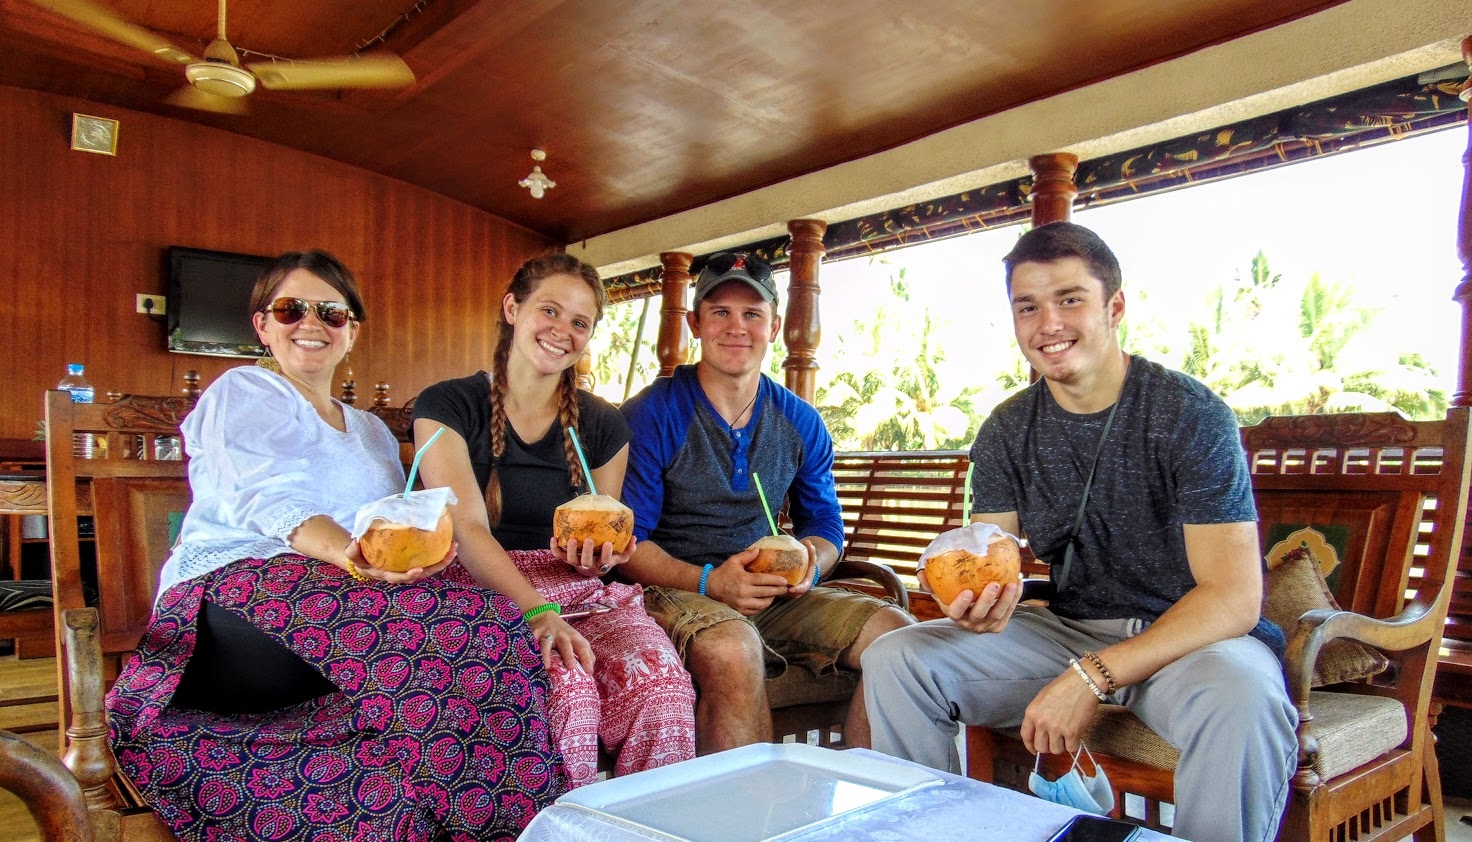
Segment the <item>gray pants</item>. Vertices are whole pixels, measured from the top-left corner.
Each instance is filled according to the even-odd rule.
[[[1114,698],[1181,753],[1175,776],[1175,835],[1197,842],[1270,842],[1274,838],[1297,759],[1296,712],[1287,695],[1279,662],[1264,644],[1247,636],[1206,646],[1165,667],[1145,682],[1120,690]],[[874,749],[936,768],[961,773],[955,742],[960,724],[1016,729],[1032,699],[1085,650],[1097,651],[1139,632],[1141,620],[1074,621],[1061,619],[1046,609],[1020,605],[1003,633],[973,634],[945,618],[893,631],[876,640],[862,655],[865,696]]]

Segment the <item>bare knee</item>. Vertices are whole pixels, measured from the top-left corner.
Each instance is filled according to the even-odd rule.
[[[697,634],[689,644],[688,663],[690,672],[704,695],[718,687],[730,693],[745,689],[749,694],[763,689],[765,677],[764,646],[756,630],[747,623],[739,620],[729,620],[713,626]]]

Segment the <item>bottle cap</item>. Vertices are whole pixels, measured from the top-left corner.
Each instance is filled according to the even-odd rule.
[[[68,366],[68,373],[71,375],[82,375],[84,372],[84,368],[83,364],[69,363]]]

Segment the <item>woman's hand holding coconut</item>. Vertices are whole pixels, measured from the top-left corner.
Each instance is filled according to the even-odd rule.
[[[554,554],[585,576],[596,577],[605,574],[617,565],[627,562],[633,555],[637,542],[633,534],[633,512],[615,498],[601,494],[583,494],[558,507],[554,513],[553,532],[550,548]]]
[[[458,544],[452,542],[448,551],[441,560],[430,565],[414,567],[402,572],[392,570],[375,568],[363,556],[359,540],[353,539],[343,551],[345,565],[341,565],[357,578],[376,580],[394,584],[415,582],[435,575],[448,566],[457,558]]]

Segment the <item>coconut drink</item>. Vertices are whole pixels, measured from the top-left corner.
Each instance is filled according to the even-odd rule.
[[[1016,540],[1000,531],[990,536],[983,548],[953,549],[930,556],[924,563],[924,573],[931,592],[943,603],[950,605],[962,591],[969,590],[978,597],[987,585],[995,582],[1002,586],[1019,581],[1021,568],[1020,547]]]
[[[785,578],[790,586],[798,586],[808,579],[808,552],[806,546],[787,534],[763,536],[747,548],[759,550],[757,558],[747,565],[747,569],[752,572],[776,574]]]
[[[615,552],[625,552],[633,536],[634,519],[632,510],[614,498],[604,494],[583,494],[561,505],[554,511],[553,534],[559,547],[566,548],[569,544],[582,545],[585,540],[592,539],[595,548],[609,542]]]
[[[360,551],[365,561],[373,568],[391,572],[405,572],[414,568],[431,566],[443,560],[449,551],[453,538],[452,522],[448,510],[443,510],[433,530],[421,529],[411,525],[379,518],[375,519],[359,539]]]

